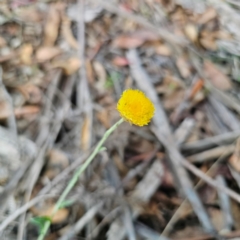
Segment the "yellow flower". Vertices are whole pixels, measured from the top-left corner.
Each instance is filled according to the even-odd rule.
[[[117,107],[117,109],[122,117],[122,118],[131,123],[136,125],[141,126],[147,125],[150,121],[154,114],[155,109],[153,104],[150,99],[147,98],[144,93],[139,90],[138,90],[129,89],[124,91],[121,97],[118,102]]]

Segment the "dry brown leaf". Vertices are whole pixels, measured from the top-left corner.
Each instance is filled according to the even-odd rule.
[[[240,156],[237,156],[235,153],[229,158],[229,162],[234,169],[238,172],[240,172]]]
[[[204,71],[207,77],[215,87],[221,90],[228,90],[232,88],[232,84],[230,80],[221,70],[217,68],[218,67],[209,61],[205,61],[204,64]]]
[[[86,61],[86,66],[87,78],[90,84],[93,84],[94,82],[94,76],[92,62],[89,60]]]
[[[231,40],[232,38],[231,34],[223,30],[218,31],[214,32],[214,36],[216,39]]]
[[[188,78],[191,74],[190,66],[188,62],[187,62],[185,58],[181,57],[179,57],[176,62],[176,64],[180,73],[183,78]]]
[[[171,110],[176,108],[184,99],[185,95],[185,91],[181,90],[177,90],[179,91],[176,91],[170,95],[165,97],[163,102],[164,104],[164,108],[167,110]]]
[[[40,47],[36,52],[36,58],[38,62],[44,62],[50,60],[58,55],[62,52],[60,48],[56,47]]]
[[[67,157],[65,153],[58,149],[51,149],[47,156],[48,161],[47,162],[46,171],[45,171],[43,176],[46,177],[51,180],[52,179],[55,177],[69,165],[69,162]]]
[[[100,62],[94,61],[93,64],[93,68],[97,78],[97,83],[96,81],[95,86],[99,93],[101,93],[105,92],[106,88],[105,87],[107,76],[106,71],[102,64]]]
[[[168,46],[164,44],[159,44],[161,45],[156,46],[155,50],[157,54],[165,56],[170,56],[172,54],[171,50]]]
[[[37,104],[41,102],[42,98],[42,91],[36,85],[30,84],[26,84],[17,88],[24,96],[27,102],[31,104]]]
[[[49,10],[46,22],[44,28],[44,46],[54,46],[56,39],[57,41],[59,27],[60,25],[60,15],[58,10],[57,9],[55,4],[53,4],[49,9]]]
[[[55,68],[62,68],[65,74],[67,75],[71,75],[77,71],[80,67],[80,62],[79,58],[75,57],[71,57],[73,58],[70,58],[64,61],[65,60],[59,60],[52,63],[52,67]]]
[[[225,219],[223,214],[222,211],[216,208],[209,208],[208,211],[211,218],[212,222],[214,226],[217,230],[218,231],[220,231],[224,229],[225,225]]]
[[[67,43],[73,48],[76,49],[78,49],[78,42],[73,35],[71,28],[71,22],[67,17],[63,17],[62,28],[62,34]]]
[[[14,113],[16,117],[22,117],[27,114],[35,114],[40,112],[40,107],[36,106],[33,106],[29,105],[30,106],[19,107],[21,108],[16,108],[14,109]],[[0,119],[3,120],[7,118],[11,115],[11,111],[7,103],[3,102],[1,102],[0,105],[0,110],[1,108],[0,115]]]
[[[99,121],[103,124],[106,129],[110,128],[111,124],[110,125],[110,120],[108,112],[106,109],[103,109],[103,110],[97,113],[97,117]]]
[[[198,20],[198,24],[204,24],[217,17],[217,13],[215,9],[216,8],[209,8]]]
[[[112,42],[113,47],[123,48],[126,49],[135,48],[140,46],[146,41],[142,39],[137,38],[139,37],[125,36],[124,35],[117,37],[113,42],[113,44]]]
[[[69,210],[65,208],[62,208],[58,210],[51,219],[53,224],[57,224],[62,222],[67,219],[67,218],[69,214]],[[47,208],[42,209],[34,208],[31,209],[34,214],[38,216],[44,216],[51,217],[54,209],[54,206],[50,206]]]
[[[211,51],[215,51],[217,50],[217,46],[216,41],[214,38],[210,37],[205,37],[207,38],[201,38],[200,41],[201,45],[206,49]]]
[[[140,30],[130,34],[125,34],[121,35],[114,39],[112,44],[114,48],[115,47],[126,49],[135,48],[141,46],[144,42],[149,41],[154,41],[159,39],[159,37],[151,31],[144,30]]]
[[[168,75],[163,79],[163,83],[160,85],[156,87],[156,89],[157,93],[161,94],[170,95],[176,91],[181,89],[185,89],[185,85],[184,82],[174,76],[170,75]]]
[[[23,64],[29,65],[33,62],[32,61],[33,48],[31,44],[25,44],[21,47],[20,51],[19,56]]]
[[[14,111],[16,117],[23,117],[25,115],[32,114],[36,114],[40,112],[40,107],[32,105],[28,105],[30,106],[25,106],[20,108],[16,108]]]
[[[185,33],[189,40],[191,40],[194,44],[197,40],[198,36],[198,31],[196,26],[192,24],[187,24],[184,29]]]
[[[129,63],[127,59],[127,58],[122,57],[118,56],[116,57],[112,60],[112,62],[113,64],[120,67],[129,65]]]
[[[91,124],[91,120],[87,115],[84,120],[84,122],[82,128],[81,142],[81,146],[82,150],[86,151],[89,150],[90,144],[91,135],[90,132]]]

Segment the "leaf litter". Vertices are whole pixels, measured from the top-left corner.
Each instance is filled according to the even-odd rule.
[[[199,3],[187,0],[120,1],[85,1],[84,15],[79,17],[79,7],[84,1],[3,0],[0,4],[0,61],[1,65],[0,84],[0,140],[1,144],[0,153],[0,210],[1,214],[0,233],[9,239],[36,239],[45,221],[49,219],[54,205],[76,168],[85,160],[88,153],[109,127],[120,118],[116,110],[117,100],[126,88],[141,88],[149,98],[156,96],[157,118],[149,125],[141,129],[124,123],[108,140],[104,149],[94,160],[86,174],[82,176],[66,200],[69,204],[64,205],[56,214],[46,239],[86,238],[114,240],[127,238],[132,240],[143,239],[228,239],[240,237],[239,214],[239,189],[240,185],[239,136],[240,118],[238,108],[240,102],[239,87],[239,45],[240,37],[238,29],[240,8],[236,1],[207,1]],[[85,27],[84,34],[81,38],[81,26]],[[208,182],[217,184],[209,186]]]

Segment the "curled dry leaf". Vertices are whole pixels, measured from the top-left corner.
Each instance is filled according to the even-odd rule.
[[[56,47],[40,47],[36,52],[36,58],[38,62],[44,62],[50,60],[58,55],[62,52],[60,48]]]
[[[114,47],[126,49],[135,48],[140,46],[147,41],[154,41],[159,39],[159,38],[156,34],[151,31],[144,30],[140,30],[130,34],[123,34],[114,39],[112,44],[113,46]]]
[[[198,36],[198,32],[197,27],[193,24],[187,24],[184,29],[185,33],[189,40],[191,40],[194,44],[197,40]]]
[[[67,43],[73,48],[76,49],[78,49],[78,42],[73,35],[73,33],[71,29],[71,22],[67,17],[63,17],[62,26],[62,34]]]
[[[58,60],[54,62],[53,61],[52,67],[55,68],[62,68],[64,72],[66,75],[70,75],[74,73],[79,69],[81,65],[80,61],[77,57],[74,57],[70,58],[64,61],[65,60]]]
[[[24,44],[21,48],[19,54],[19,56],[23,64],[29,65],[33,62],[32,61],[33,48],[31,44]]]
[[[211,36],[206,37],[202,38],[200,40],[201,45],[206,49],[212,51],[216,51],[217,49],[216,39]]]
[[[55,5],[52,5],[49,9],[49,10],[45,26],[44,27],[44,46],[54,46],[55,41],[57,40],[59,27],[60,25],[60,15]]]
[[[204,70],[205,74],[207,77],[215,87],[221,90],[230,90],[232,87],[231,81],[230,80],[221,70],[217,68],[218,67],[209,61],[205,61],[204,64]]]
[[[105,92],[106,88],[105,86],[107,77],[106,71],[102,64],[100,62],[94,61],[93,64],[93,68],[97,78],[97,84],[96,82],[95,86],[99,92],[100,93],[101,93]]]

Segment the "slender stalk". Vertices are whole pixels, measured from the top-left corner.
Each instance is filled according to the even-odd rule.
[[[101,150],[102,146],[106,140],[110,135],[110,134],[125,120],[121,118],[119,121],[114,124],[111,128],[106,131],[102,138],[99,142],[96,147],[92,153],[88,158],[77,170],[74,174],[72,178],[63,192],[55,205],[53,210],[51,218],[54,216],[61,206],[63,202],[69,193],[75,185],[81,175],[86,169],[95,157]],[[38,240],[43,240],[51,224],[51,222],[50,221],[46,221],[42,231],[38,238]]]

